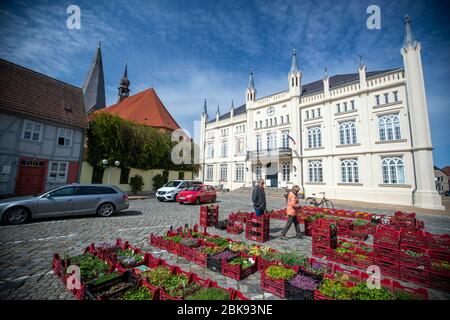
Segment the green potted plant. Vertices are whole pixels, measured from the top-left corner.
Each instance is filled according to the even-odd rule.
[[[138,191],[142,191],[142,188],[144,185],[143,177],[140,175],[136,174],[136,175],[130,178],[130,180],[129,184],[134,195],[136,195]]]

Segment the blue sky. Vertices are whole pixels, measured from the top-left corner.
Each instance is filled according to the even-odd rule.
[[[2,1],[0,6],[0,57],[52,76],[77,86],[81,86],[93,57],[98,41],[102,41],[103,57],[108,105],[114,102],[118,83],[126,61],[133,94],[152,86],[180,125],[192,132],[194,120],[199,120],[204,98],[208,100],[209,114],[214,114],[218,104],[223,112],[229,111],[232,98],[237,106],[244,103],[249,67],[253,68],[259,98],[286,89],[291,50],[296,47],[304,83],[323,78],[323,67],[327,66],[330,75],[356,72],[361,54],[369,71],[402,66],[400,51],[403,39],[403,17],[407,12],[413,19],[413,31],[422,45],[422,54],[436,166],[450,165],[450,119],[448,94],[450,90],[450,24],[447,20],[449,9],[445,1],[299,1],[190,0],[138,1]],[[81,10],[81,30],[66,29],[67,6],[77,3]],[[381,30],[370,30],[366,28],[367,6],[375,4],[381,8]]]

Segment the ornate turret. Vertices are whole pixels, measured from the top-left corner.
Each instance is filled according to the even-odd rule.
[[[299,70],[297,62],[296,50],[294,49],[293,48],[292,54],[292,58],[291,67],[290,71],[288,75],[289,86],[289,90],[291,94],[291,96],[300,96],[301,92],[301,80],[302,74]]]
[[[130,88],[129,90],[130,82],[127,76],[127,64],[126,64],[123,76],[120,82],[118,89],[118,93],[117,102],[119,103],[129,96]]]

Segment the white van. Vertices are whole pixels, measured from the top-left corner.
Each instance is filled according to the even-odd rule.
[[[156,194],[156,198],[160,201],[175,201],[177,194],[182,191],[187,189],[189,187],[195,185],[200,185],[203,183],[199,181],[189,180],[172,180],[174,181],[170,181],[162,187],[157,190]]]

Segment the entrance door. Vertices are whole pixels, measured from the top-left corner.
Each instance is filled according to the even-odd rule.
[[[21,158],[19,164],[18,175],[16,179],[16,195],[31,195],[40,193],[44,191],[46,160],[35,159]]]

